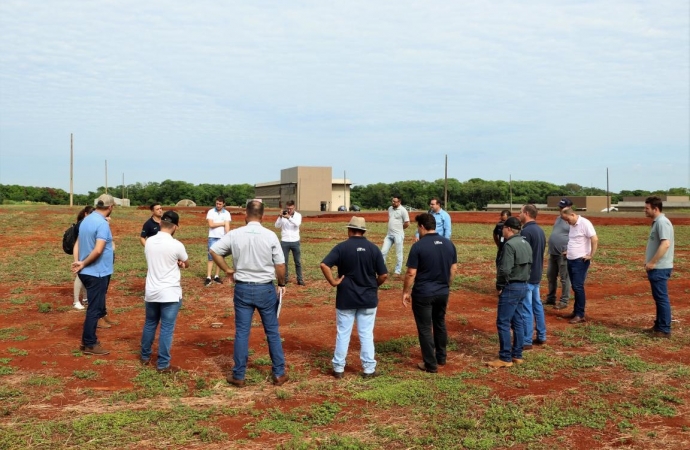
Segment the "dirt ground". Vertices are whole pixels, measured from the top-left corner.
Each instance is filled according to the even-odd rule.
[[[54,313],[44,314],[32,307],[0,315],[0,329],[20,326],[29,339],[19,342],[0,341],[0,351],[4,356],[12,346],[28,351],[30,358],[17,358],[20,373],[46,373],[70,381],[60,393],[24,406],[24,414],[40,418],[55,417],[67,411],[84,411],[93,409],[86,388],[106,392],[133,389],[132,380],[139,369],[137,359],[143,319],[142,308],[127,308],[141,301],[145,281],[143,277],[123,279],[114,274],[108,296],[108,307],[119,324],[98,332],[99,340],[124,363],[100,370],[84,358],[74,358],[82,333],[83,312],[68,309],[57,312],[58,307],[71,305],[72,285],[50,286],[11,282],[0,284],[0,298],[7,298],[21,288],[23,295],[53,304]],[[205,288],[196,280],[184,286],[187,302],[179,317],[174,339],[173,363],[189,371],[222,381],[232,366],[233,322],[226,312],[232,310],[233,287],[226,284]],[[309,368],[308,377],[330,379],[323,371],[310,364],[318,354],[328,367],[335,337],[333,290],[323,278],[307,279],[306,288],[290,283],[280,319],[287,364],[293,368]],[[633,332],[651,326],[655,316],[648,283],[642,271],[621,283],[618,273],[601,268],[587,283],[587,321]],[[470,291],[461,289],[451,293],[447,316],[449,337],[458,342],[458,350],[449,353],[447,364],[440,373],[461,371],[471,364],[496,358],[496,348],[490,352],[474,343],[481,336],[495,335],[495,293],[488,288]],[[376,342],[417,334],[411,312],[401,306],[401,280],[392,280],[392,289],[381,290],[375,335]],[[495,372],[490,379],[473,380],[498,390],[500,397],[541,396],[566,389],[573,384],[573,373],[564,373],[548,380],[529,380],[512,389],[504,388],[509,372]],[[690,425],[688,404],[679,406],[686,414],[670,418],[654,416],[652,422],[642,426],[656,431],[658,437],[674,444],[688,443],[689,435],[679,430]],[[670,282],[670,295],[678,321],[673,324],[682,333],[686,333],[690,307],[690,277],[684,274]],[[620,433],[612,424],[603,431],[605,439],[593,439],[590,431],[577,427],[567,427],[569,448],[589,449],[615,446]],[[565,348],[553,333],[571,327],[561,316],[570,311],[560,312],[547,308],[546,318],[549,335],[548,344],[565,352],[578,352],[572,348]],[[649,220],[639,214],[629,215],[596,215],[596,226],[649,225]],[[235,395],[255,403],[255,408],[271,408],[278,400],[264,388],[248,388]],[[241,427],[250,419],[241,416],[228,418],[216,424],[233,439],[247,439],[249,432]],[[662,348],[643,357],[660,363],[671,361],[689,363],[690,345],[679,351],[666,351]],[[451,213],[453,223],[493,224],[497,213]],[[36,239],[36,235],[27,234],[15,237],[0,248],[0,256],[7,257]],[[422,358],[416,346],[407,360],[395,367],[382,368],[403,373],[416,371],[414,365]],[[346,373],[353,376],[359,371],[357,338],[353,335]],[[460,266],[461,275],[468,277],[493,273],[492,260],[481,267]],[[305,222],[343,222],[352,212],[305,217]],[[265,354],[264,334],[260,326],[252,331],[250,347]],[[72,377],[75,370],[98,370],[100,376],[92,382]],[[367,222],[386,222],[386,213],[357,213],[366,217]],[[688,247],[677,245],[676,260],[688,259]],[[675,226],[690,225],[690,217],[672,217]],[[179,208],[190,214],[204,215],[206,208]],[[602,380],[616,378],[616,370],[602,372]],[[115,226],[114,233],[121,235],[137,231]],[[645,442],[640,448],[674,448]],[[314,400],[296,397],[289,401],[309,403]],[[224,323],[221,328],[211,328],[212,321]],[[321,298],[314,297],[314,290],[323,292]],[[458,235],[455,245],[461,245],[463,239]],[[297,301],[308,294],[310,301]],[[542,285],[542,300],[545,295],[545,281]],[[12,382],[12,377],[3,377],[5,382]],[[267,437],[266,445],[276,444]],[[55,264],[66,264],[64,257]],[[643,243],[635,252],[643,252]],[[541,221],[552,223],[551,217]]]

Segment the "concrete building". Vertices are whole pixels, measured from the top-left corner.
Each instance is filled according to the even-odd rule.
[[[663,203],[663,211],[678,209],[690,209],[690,196],[675,196],[661,195],[659,196]],[[621,200],[617,206],[620,211],[637,211],[639,212],[644,210],[645,201],[647,197],[643,196],[644,197],[624,197],[622,202]]]
[[[580,211],[599,212],[603,211],[608,207],[607,200],[607,196],[547,196],[547,208],[558,210],[558,202],[565,197],[569,198],[573,203],[575,209]]]
[[[267,207],[279,208],[284,207],[287,201],[294,200],[297,209],[303,211],[337,211],[340,206],[350,207],[350,194],[351,182],[347,179],[332,179],[332,167],[320,167],[298,166],[281,170],[280,180],[255,184],[255,198],[261,199]]]

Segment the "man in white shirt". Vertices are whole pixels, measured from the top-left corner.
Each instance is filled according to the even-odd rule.
[[[304,286],[305,284],[303,277],[301,261],[300,240],[300,227],[302,220],[301,214],[295,210],[295,201],[289,200],[286,204],[286,208],[277,219],[275,223],[275,227],[281,229],[281,237],[280,241],[285,260],[285,281],[289,282],[289,254],[291,250],[292,252],[295,264],[296,277],[298,285]]]
[[[143,365],[149,365],[151,361],[152,347],[159,322],[160,325],[159,343],[157,365],[157,371],[161,373],[177,373],[180,367],[170,366],[172,340],[178,312],[182,304],[182,291],[180,281],[180,268],[185,268],[189,266],[187,253],[183,244],[172,237],[179,226],[179,215],[173,211],[166,211],[161,218],[159,233],[148,238],[145,244],[145,254],[148,268],[145,293],[146,317],[141,340],[141,353],[140,360]]]
[[[230,227],[231,216],[229,212],[225,210],[225,202],[224,197],[218,196],[215,200],[215,207],[209,210],[206,217],[209,226],[208,241],[208,249],[224,235],[229,231]],[[207,272],[207,276],[205,280],[205,286],[210,286],[213,282],[221,284],[222,282],[219,276],[220,269],[216,266],[215,278],[211,278],[214,263],[210,251],[208,255]]]
[[[249,338],[254,311],[258,310],[267,339],[269,355],[272,361],[272,383],[277,386],[284,384],[288,379],[285,369],[285,360],[280,335],[277,313],[279,299],[285,294],[285,271],[284,256],[276,233],[265,228],[261,223],[264,211],[264,204],[257,200],[248,201],[246,209],[246,226],[232,230],[212,246],[210,252],[215,262],[235,284],[233,301],[235,317],[234,362],[233,370],[226,377],[229,384],[238,387],[245,387],[245,376],[249,352]],[[224,257],[232,254],[234,269],[229,268]],[[272,282],[277,279],[277,288]]]
[[[388,253],[392,245],[395,244],[396,254],[396,264],[394,273],[397,277],[401,274],[403,259],[403,244],[405,236],[404,230],[409,227],[409,216],[408,212],[401,204],[401,198],[398,196],[394,196],[391,201],[391,205],[388,209],[389,220],[388,223],[388,231],[381,250],[385,262]]]
[[[569,323],[574,324],[585,322],[585,314],[586,298],[584,285],[586,280],[587,272],[592,259],[596,253],[598,245],[598,238],[595,230],[591,222],[587,219],[575,213],[572,207],[566,207],[561,210],[560,214],[562,219],[570,225],[566,254],[568,268],[568,272],[575,300],[573,313],[564,318],[571,319]]]

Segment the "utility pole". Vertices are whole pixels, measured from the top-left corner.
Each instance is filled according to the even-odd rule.
[[[346,211],[348,210],[346,192],[347,194],[346,179],[346,171],[344,171],[343,182],[343,203]]]
[[[122,198],[124,201],[125,197],[125,187],[124,176],[124,172],[122,175]]]
[[[105,160],[105,192],[107,195],[108,191],[108,173],[107,164],[107,160]]]
[[[606,175],[607,195],[607,212],[610,213],[611,211],[610,191],[609,186],[609,170],[607,166],[606,171]]]
[[[513,205],[512,196],[512,174],[510,174],[509,177],[510,198],[510,210],[512,213],[512,203]]]
[[[448,160],[447,153],[445,156],[445,163],[444,184],[444,203],[443,205],[447,212],[448,210]]]
[[[70,207],[74,206],[73,205],[73,133],[71,133],[70,136]]]

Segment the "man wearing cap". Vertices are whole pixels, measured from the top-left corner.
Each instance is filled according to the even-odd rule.
[[[501,211],[500,216],[499,222],[495,226],[493,233],[493,237],[495,244],[497,247],[497,252],[495,260],[498,266],[498,263],[504,241],[502,231],[504,224],[508,217],[511,217],[512,214],[510,210],[506,209]]]
[[[540,282],[542,277],[544,253],[546,245],[545,233],[536,221],[538,211],[535,205],[527,204],[522,206],[519,218],[523,228],[520,233],[532,247],[532,261],[527,294],[520,308],[522,312],[525,329],[523,350],[533,349],[533,345],[543,345],[546,341],[546,327],[544,309],[540,297]],[[533,341],[533,332],[536,326],[537,338]]]
[[[403,254],[404,230],[409,227],[409,216],[408,212],[401,204],[401,198],[398,196],[394,196],[391,201],[392,205],[388,209],[388,230],[381,250],[385,261],[388,253],[392,245],[395,244],[396,254],[396,264],[394,272],[396,276],[401,274],[403,259]]]
[[[568,274],[566,253],[570,226],[559,214],[556,219],[550,236],[548,240],[548,250],[549,256],[547,267],[548,292],[545,304],[554,306],[554,309],[566,309],[568,302],[571,288],[570,279]],[[567,207],[571,207],[573,204],[569,198],[564,198],[559,201],[558,206],[560,211]],[[556,303],[557,290],[559,276],[561,281],[561,294],[560,301]]]
[[[208,237],[208,248],[210,249],[214,243],[218,241],[221,237],[229,231],[230,227],[231,215],[225,208],[225,202],[224,197],[218,196],[215,200],[215,207],[209,210],[206,217],[209,228]],[[213,279],[211,278],[214,262],[210,250],[208,254],[207,272],[207,276],[205,280],[205,286],[209,286],[215,283],[221,284],[222,282],[219,276],[220,267],[216,266],[216,273]]]
[[[575,213],[572,207],[566,207],[561,210],[561,216],[570,226],[566,255],[568,268],[568,272],[574,294],[574,309],[572,313],[564,318],[569,318],[571,324],[585,323],[585,310],[586,302],[585,283],[589,266],[598,248],[598,237],[592,223],[587,219]]]
[[[663,207],[662,200],[656,196],[650,196],[645,201],[645,215],[653,220],[647,244],[645,258],[645,268],[656,306],[656,318],[653,326],[650,331],[654,337],[671,338],[671,308],[668,293],[668,281],[672,273],[674,252],[674,229],[669,219],[662,213]]]
[[[182,304],[182,291],[180,281],[180,269],[189,267],[188,258],[184,245],[173,237],[179,226],[179,215],[173,211],[168,211],[162,214],[159,232],[145,241],[145,253],[148,269],[146,281],[145,300],[145,321],[141,341],[140,362],[144,365],[149,365],[156,331],[160,322],[159,344],[158,348],[157,369],[158,373],[174,373],[181,370],[177,367],[170,365],[172,340],[178,312]]]
[[[450,240],[438,234],[435,229],[437,222],[432,214],[424,213],[415,217],[420,238],[411,248],[408,257],[403,289],[402,303],[405,308],[409,306],[411,300],[413,314],[416,323],[423,361],[417,364],[417,369],[436,374],[439,365],[445,365],[447,357],[447,333],[445,319],[450,287],[457,267],[457,250]]]
[[[289,255],[292,250],[294,260],[297,284],[304,286],[305,284],[303,277],[301,261],[300,238],[300,228],[302,217],[300,213],[295,210],[295,203],[292,199],[286,202],[286,208],[277,219],[275,223],[275,227],[281,229],[281,239],[280,239],[282,250],[284,254],[286,271],[285,277],[287,283],[289,280]]]
[[[151,237],[157,234],[160,229],[160,224],[163,213],[163,209],[160,203],[155,202],[150,205],[150,209],[152,214],[150,218],[145,222],[142,228],[140,235],[140,242],[142,246],[145,246],[146,240]]]
[[[254,311],[258,310],[268,343],[268,349],[272,364],[272,383],[277,386],[283,385],[289,378],[285,371],[285,360],[281,341],[277,314],[279,297],[282,299],[285,292],[285,271],[284,256],[276,233],[261,226],[265,207],[259,199],[247,202],[245,219],[246,226],[235,229],[227,233],[211,247],[210,252],[214,261],[228,276],[230,280],[235,283],[234,294],[235,330],[233,368],[226,378],[229,383],[237,387],[245,387],[245,376],[249,352],[249,338]],[[223,258],[232,254],[234,269],[230,268]],[[273,286],[276,279],[279,286]]]
[[[527,294],[528,289],[527,282],[530,277],[532,261],[532,249],[528,242],[519,234],[521,229],[520,219],[510,216],[505,222],[502,232],[504,239],[504,243],[498,265],[496,287],[498,291],[497,326],[500,347],[499,352],[499,359],[487,363],[488,367],[497,368],[511,367],[514,363],[520,365],[523,361],[522,357],[524,336],[524,322],[519,308]],[[511,327],[513,331],[513,339],[511,348]]]
[[[103,348],[97,338],[96,332],[99,320],[107,314],[106,307],[106,296],[111,276],[114,270],[114,257],[112,233],[107,219],[112,213],[115,202],[113,197],[107,194],[103,194],[97,198],[95,211],[84,218],[79,228],[78,245],[78,260],[72,263],[72,271],[78,275],[87,292],[88,304],[83,327],[81,350],[84,354],[101,355],[106,355],[110,353]]]
[[[373,332],[378,302],[378,287],[386,281],[388,274],[382,254],[378,247],[365,238],[366,226],[364,218],[353,216],[347,226],[348,239],[336,245],[322,261],[320,267],[326,279],[331,286],[337,287],[336,296],[336,344],[332,362],[333,376],[337,379],[343,378],[350,338],[354,323],[356,319],[360,345],[360,356],[364,379],[376,376],[376,365]],[[332,266],[338,266],[338,277],[333,277]]]
[[[435,217],[436,223],[436,233],[439,235],[449,239],[451,238],[452,226],[451,219],[448,213],[441,207],[440,200],[436,197],[432,197],[429,204],[430,210],[427,212]],[[415,237],[415,242],[419,241],[419,232],[416,232]]]

